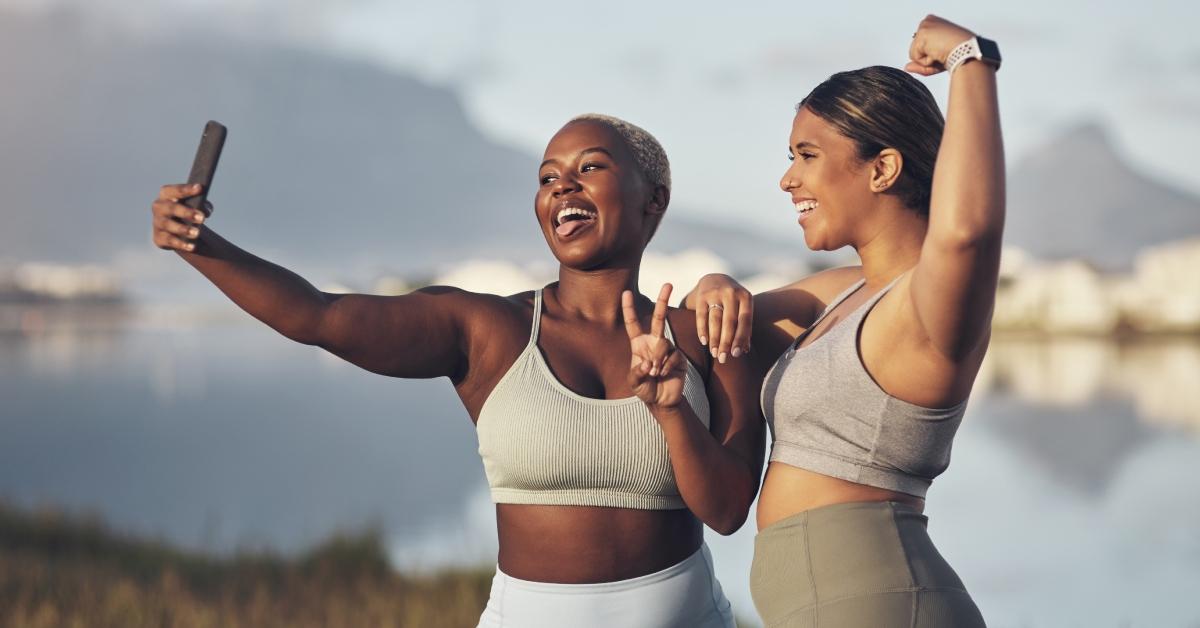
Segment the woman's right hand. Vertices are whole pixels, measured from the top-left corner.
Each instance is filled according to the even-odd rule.
[[[935,15],[927,15],[918,26],[913,36],[909,51],[910,59],[904,70],[925,76],[930,76],[946,70],[946,62],[951,52],[959,45],[975,36],[971,31]]]
[[[158,248],[183,252],[194,252],[206,218],[206,213],[184,205],[180,201],[200,193],[202,187],[198,184],[172,184],[162,186],[158,196],[152,204],[152,241]],[[211,203],[205,202],[205,209],[211,214]]]
[[[721,363],[725,363],[728,357],[740,357],[750,351],[753,322],[753,295],[730,276],[722,274],[708,274],[703,277],[687,298],[685,305],[695,311],[697,332],[701,343],[709,348],[711,355]]]

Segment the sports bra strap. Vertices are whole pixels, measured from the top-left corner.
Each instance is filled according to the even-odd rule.
[[[540,320],[542,312],[542,295],[543,289],[538,288],[535,292],[534,297],[532,323],[530,335],[529,345],[536,345],[538,338],[540,326]]]
[[[538,341],[542,311],[543,289],[537,289],[534,294],[533,313],[529,345],[535,345]],[[666,338],[674,344],[675,342],[670,321],[668,316],[664,321],[664,334]]]

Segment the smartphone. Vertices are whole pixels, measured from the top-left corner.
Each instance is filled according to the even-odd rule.
[[[208,213],[204,206],[207,195],[210,190],[214,175],[227,133],[226,127],[218,122],[209,120],[206,124],[198,147],[187,183],[192,184],[198,183],[203,186],[200,194],[184,199],[183,204],[191,208]]]

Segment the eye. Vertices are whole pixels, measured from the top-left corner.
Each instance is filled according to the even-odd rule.
[[[558,176],[551,174],[547,174],[542,176],[541,176],[539,180],[540,184],[544,186],[549,184],[556,180]]]
[[[807,152],[802,152],[801,151],[800,156],[802,160],[807,161],[815,157],[815,154]]]
[[[595,170],[603,169],[604,168],[603,164],[598,163],[594,162],[587,162],[580,167],[581,172],[589,172]]]

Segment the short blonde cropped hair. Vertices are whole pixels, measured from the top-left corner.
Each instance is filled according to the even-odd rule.
[[[638,165],[653,187],[662,186],[671,191],[671,177],[669,161],[661,144],[652,134],[640,127],[617,117],[602,114],[590,113],[573,117],[569,122],[593,122],[607,126],[620,135],[632,152]]]

